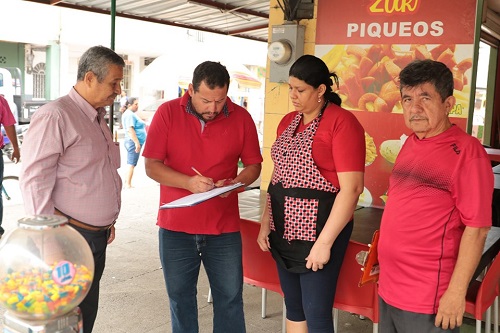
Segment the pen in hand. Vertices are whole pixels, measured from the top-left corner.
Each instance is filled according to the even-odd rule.
[[[190,168],[198,175],[202,177],[204,177],[198,170],[193,167]]]
[[[198,175],[202,177],[204,177],[196,168],[192,167],[190,168]],[[215,185],[212,180],[212,188],[216,186]]]

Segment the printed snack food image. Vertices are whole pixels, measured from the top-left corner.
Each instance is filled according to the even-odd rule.
[[[408,136],[404,134],[402,134],[399,139],[392,139],[386,140],[381,143],[379,147],[380,155],[388,162],[392,164],[394,164],[399,153]]]
[[[372,164],[377,156],[377,151],[373,138],[366,131],[365,134],[365,141],[366,149],[365,162],[365,166],[368,166]]]
[[[444,63],[452,71],[454,78],[455,90],[454,94],[457,99],[457,104],[452,114],[460,116],[462,110],[466,110],[468,105],[470,86],[470,78],[465,74],[472,66],[472,58],[465,58],[460,60],[458,46],[454,44],[429,45],[419,44],[405,45],[376,44],[367,46],[353,45],[335,45],[322,57],[329,69],[337,74],[340,82],[337,92],[342,99],[342,106],[348,109],[373,112],[386,112],[401,113],[400,95],[398,83],[398,79],[401,69],[415,59],[433,59]]]

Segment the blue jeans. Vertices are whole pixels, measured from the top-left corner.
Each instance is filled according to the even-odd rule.
[[[3,193],[0,193],[0,237],[4,232],[5,231],[2,227],[3,215]],[[4,168],[4,164],[3,155],[2,157],[0,153],[0,187],[1,187],[3,183]]]
[[[218,235],[193,235],[180,232],[175,232],[159,228],[159,252],[169,299],[173,333],[198,333],[197,284],[201,262],[203,262],[209,281],[213,298],[213,333],[246,333],[245,325],[242,294],[243,285],[242,252],[241,237],[239,232],[229,233]]]
[[[138,153],[135,152],[135,143],[130,139],[125,139],[124,141],[124,145],[127,151],[127,163],[128,165],[137,166],[138,160],[140,156],[140,152]]]

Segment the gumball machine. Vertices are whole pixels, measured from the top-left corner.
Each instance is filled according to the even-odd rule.
[[[78,306],[87,294],[92,282],[94,271],[94,263],[91,250],[84,238],[68,224],[65,217],[53,215],[37,215],[23,218],[18,221],[18,228],[7,234],[0,240],[0,305],[7,310],[4,315],[4,333],[56,333],[83,332],[82,323],[82,317]]]

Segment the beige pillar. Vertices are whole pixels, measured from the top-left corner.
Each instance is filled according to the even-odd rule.
[[[288,94],[288,84],[269,82],[269,59],[265,68],[267,68],[265,88],[264,124],[263,147],[262,155],[264,159],[261,177],[261,190],[266,190],[270,181],[273,168],[273,164],[270,155],[270,149],[276,137],[276,130],[280,121],[285,114],[293,110],[293,106],[290,102]],[[307,20],[300,20],[299,24],[306,26],[305,33],[305,39],[304,54],[314,54],[316,31],[317,4],[318,0],[315,0],[314,18]],[[276,0],[270,0],[269,31],[269,36],[268,40],[271,40],[272,25],[280,25],[284,23],[284,15]]]

